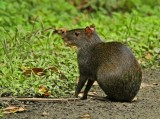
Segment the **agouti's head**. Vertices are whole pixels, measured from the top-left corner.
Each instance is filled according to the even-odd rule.
[[[78,47],[82,47],[86,45],[89,45],[94,43],[99,42],[101,41],[97,34],[96,35],[95,29],[93,25],[89,26],[85,27],[87,28],[75,29],[67,31],[66,30],[60,29],[57,33],[61,35],[63,40],[64,40],[65,43],[67,43],[67,45],[73,45]]]

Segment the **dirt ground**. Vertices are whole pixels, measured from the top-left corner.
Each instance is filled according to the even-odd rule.
[[[3,119],[160,119],[160,69],[158,70],[147,70],[143,71],[143,80],[141,88],[137,96],[137,100],[133,101],[132,103],[112,102],[108,100],[105,101],[98,98],[89,97],[87,100],[83,100],[73,101],[54,103],[29,103],[26,107],[27,110],[23,112],[19,113],[4,115]],[[97,90],[99,96],[104,96],[103,92],[101,92],[98,87]]]

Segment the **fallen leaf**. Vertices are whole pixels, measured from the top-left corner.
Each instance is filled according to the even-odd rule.
[[[153,87],[153,85],[152,84],[142,83],[141,84],[140,89],[147,87]]]
[[[97,92],[93,91],[92,91],[87,94],[90,96],[97,96]]]
[[[60,79],[67,79],[67,78],[64,74],[63,72],[62,74],[62,72],[58,70],[59,69],[54,66],[50,66],[44,70],[51,70],[53,72],[59,73],[60,75]]]
[[[48,69],[54,72],[58,72],[58,69],[54,66],[49,66],[49,67],[45,69],[48,70]]]
[[[150,53],[146,53],[145,55],[145,59],[149,59],[148,60],[152,59],[152,55]]]
[[[22,71],[24,75],[28,75],[27,76],[32,74],[33,73],[36,75],[41,76],[45,74],[45,72],[43,68],[21,68]]]
[[[31,69],[33,73],[39,76],[41,76],[45,74],[44,71],[44,69],[42,68],[33,68]]]
[[[45,112],[44,113],[43,111],[42,116],[49,116],[49,113]]]
[[[158,83],[153,83],[153,85],[158,85]]]
[[[23,73],[24,75],[29,76],[33,73],[34,74],[40,76],[46,75],[44,74],[48,71],[46,70],[49,70],[53,73],[58,73],[60,77],[60,79],[67,79],[67,78],[64,74],[64,73],[58,70],[59,69],[54,66],[49,66],[49,67],[42,69],[44,68],[31,68],[21,67],[20,69]]]
[[[4,114],[8,114],[12,113],[21,112],[25,111],[26,109],[22,107],[10,106],[8,107],[3,109],[2,112]]]
[[[79,119],[91,119],[90,115],[87,113],[79,117]]]
[[[42,85],[38,87],[38,93],[43,97],[47,97],[51,95],[51,94],[48,90],[44,85]]]
[[[133,100],[132,99],[133,102],[138,100],[137,96],[136,98],[135,96]]]

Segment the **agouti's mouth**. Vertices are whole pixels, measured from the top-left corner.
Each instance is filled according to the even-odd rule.
[[[74,44],[72,42],[68,41],[66,41],[64,40],[65,45],[68,46],[74,46]]]
[[[67,39],[66,39],[62,37],[63,40],[65,45],[68,46],[74,46],[74,43],[73,43]]]

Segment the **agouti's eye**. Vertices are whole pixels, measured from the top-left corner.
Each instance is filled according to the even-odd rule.
[[[80,33],[81,32],[75,32],[75,34],[77,37]]]

